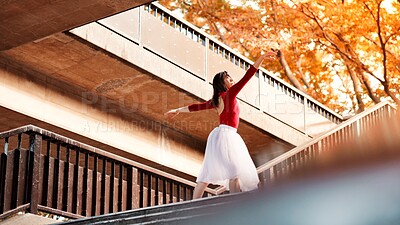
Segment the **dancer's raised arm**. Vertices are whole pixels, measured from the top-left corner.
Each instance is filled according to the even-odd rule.
[[[270,51],[260,56],[246,72],[246,74],[235,84],[229,89],[230,97],[232,98],[236,97],[236,96],[245,85],[252,77],[257,71],[264,59],[274,59],[276,55],[276,53],[272,51]]]

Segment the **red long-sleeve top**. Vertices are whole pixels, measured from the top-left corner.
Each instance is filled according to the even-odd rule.
[[[220,124],[228,125],[232,127],[237,128],[239,124],[239,112],[240,114],[239,106],[237,102],[236,97],[245,85],[252,77],[256,73],[257,69],[252,65],[247,71],[240,81],[234,84],[230,89],[225,92],[222,92],[220,95],[223,101],[223,109],[219,116]],[[212,103],[212,99],[208,100],[208,101],[200,103],[189,105],[189,111],[196,111],[210,109],[214,108]]]

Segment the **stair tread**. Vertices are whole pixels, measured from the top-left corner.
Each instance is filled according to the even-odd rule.
[[[108,214],[87,218],[83,218],[67,222],[62,224],[100,224],[111,223],[126,224],[124,223],[134,224],[137,222],[141,224],[153,221],[158,221],[160,222],[168,220],[191,218],[196,215],[217,213],[217,209],[221,209],[226,207],[239,201],[247,194],[251,194],[253,192],[244,192],[246,193],[226,194],[228,195],[214,196],[200,199],[155,206],[127,211]]]
[[[222,203],[208,204],[200,206],[191,207],[187,207],[180,209],[173,209],[165,211],[155,212],[147,214],[135,215],[130,216],[128,215],[130,217],[119,217],[115,219],[107,220],[107,223],[114,222],[125,222],[127,221],[132,222],[135,220],[145,219],[149,219],[153,220],[157,217],[168,216],[179,214],[184,214],[189,212],[190,211],[195,210],[208,209],[212,207],[217,207],[225,205],[230,203],[232,202],[220,202]],[[91,224],[101,224],[105,221],[98,221],[100,222],[95,222]],[[180,218],[178,217],[170,217],[173,218]],[[161,218],[161,220],[165,219],[166,218]],[[186,216],[181,216],[184,217],[188,217]]]

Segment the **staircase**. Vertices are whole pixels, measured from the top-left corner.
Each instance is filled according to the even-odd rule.
[[[399,224],[400,198],[398,172],[400,168],[400,154],[398,150],[400,130],[400,124],[396,114],[395,108],[386,103],[381,103],[345,122],[321,136],[263,165],[258,168],[263,188],[258,191],[214,196],[206,198],[145,208],[75,220],[62,224],[294,224],[314,225],[324,224],[331,212],[337,212],[339,217],[344,217],[328,224],[364,224],[368,221],[374,221],[378,224]],[[333,156],[328,170],[313,162],[322,160],[318,156],[329,155]],[[284,178],[305,170],[312,171],[312,176],[295,177],[286,183]],[[379,204],[390,206],[392,210],[379,210]]]
[[[344,173],[329,174],[328,180],[316,177],[296,181],[254,192],[212,197],[203,199],[148,208],[76,220],[59,224],[127,224],[204,225],[242,225],[246,224],[257,225],[359,225],[371,224],[388,225],[400,224],[400,190],[400,180],[398,176],[400,169],[400,157],[385,163],[371,166],[366,169],[354,169],[348,170]]]
[[[204,218],[210,219],[233,209],[238,209],[248,201],[264,198],[258,191],[231,195],[218,195],[225,191],[220,188],[206,189],[207,198],[190,201],[195,183],[190,181],[101,150],[34,126],[28,126],[0,133],[0,138],[4,151],[0,156],[0,177],[2,182],[0,186],[0,219],[25,211],[32,213],[45,212],[78,220],[67,222],[79,224],[97,224],[101,223],[120,224],[191,224],[202,223]],[[333,129],[257,168],[263,189],[268,190],[267,195],[276,201],[287,198],[286,194],[271,195],[272,186],[311,165],[322,155],[334,160],[337,156],[346,155],[346,159],[341,158],[330,165],[335,170],[340,170],[345,161],[353,167],[358,167],[360,162],[372,162],[375,168],[377,159],[386,162],[396,160],[395,165],[400,165],[399,147],[400,123],[394,107],[387,103],[381,103],[342,123]],[[400,196],[397,181],[392,174],[387,175],[384,169],[382,177],[387,179],[376,182],[390,185],[381,187],[383,193],[393,192],[393,200]],[[257,204],[262,206],[272,200],[268,198],[263,202]],[[389,173],[394,170],[389,163],[388,168]],[[249,208],[258,206],[249,204]],[[320,170],[317,166],[314,172]],[[374,176],[368,180],[375,180]],[[377,167],[376,171],[383,170]]]

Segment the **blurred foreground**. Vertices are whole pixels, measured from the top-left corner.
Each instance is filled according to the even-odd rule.
[[[330,149],[305,167],[290,175],[287,180],[275,184],[271,184],[259,192],[249,196],[239,204],[234,205],[209,219],[206,224],[237,224],[305,225],[400,225],[400,120],[398,115],[393,115],[384,125],[376,127],[365,135],[351,142],[334,149]]]

